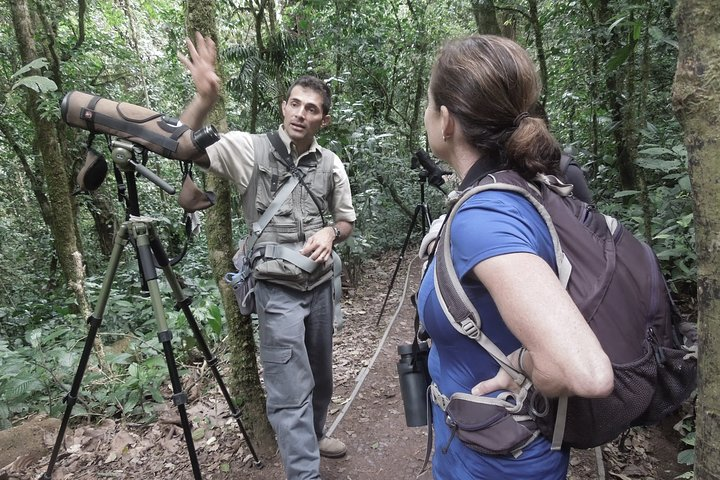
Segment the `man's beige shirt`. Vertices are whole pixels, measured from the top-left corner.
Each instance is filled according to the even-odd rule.
[[[207,152],[210,162],[208,171],[233,181],[236,185],[241,196],[244,194],[251,179],[255,163],[254,146],[251,133],[236,131],[231,131],[221,136],[221,140],[207,148]],[[333,158],[333,187],[332,198],[328,199],[334,222],[342,221],[355,222],[356,215],[352,205],[351,192],[348,176],[341,159],[331,151]],[[281,125],[277,131],[297,166],[299,160],[304,156],[322,149],[315,139],[307,152],[298,157],[296,149]]]

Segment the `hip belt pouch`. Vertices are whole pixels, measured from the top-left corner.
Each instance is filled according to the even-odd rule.
[[[301,291],[308,291],[313,289],[331,278],[333,274],[333,258],[331,257],[322,263],[315,262],[299,253],[303,246],[303,242],[283,244],[264,244],[255,248],[261,253],[258,259],[253,262],[253,276],[257,279],[287,286],[293,289]]]
[[[242,254],[242,247],[236,253],[233,258],[233,262],[239,272],[230,272],[225,275],[225,281],[232,287],[241,315],[249,315],[257,311],[254,291],[255,287],[255,280],[249,258]]]
[[[480,453],[491,455],[508,455],[518,451],[528,444],[537,436],[537,432],[528,428],[516,420],[513,415],[503,406],[460,397],[453,395],[446,407],[446,422],[456,436],[468,447]]]
[[[237,273],[233,274],[227,274],[226,280],[232,287],[241,315],[249,315],[256,312],[256,304],[254,291],[255,287],[255,280],[252,274],[245,277],[244,278],[243,273]]]

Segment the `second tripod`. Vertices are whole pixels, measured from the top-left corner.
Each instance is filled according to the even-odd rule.
[[[438,165],[431,160],[428,154],[424,150],[420,149],[413,156],[411,160],[411,168],[420,170],[418,177],[420,188],[420,202],[416,205],[413,216],[394,270],[379,314],[376,323],[378,325],[384,312],[398,272],[403,260],[413,232],[419,219],[422,226],[422,236],[424,237],[432,222],[429,208],[425,200],[425,184],[429,183],[434,186],[444,194],[446,194],[442,187],[445,181],[443,176],[453,173],[441,169]]]

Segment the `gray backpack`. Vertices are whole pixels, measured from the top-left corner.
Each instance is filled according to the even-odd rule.
[[[483,334],[480,317],[461,285],[452,263],[449,224],[464,201],[484,190],[501,190],[515,192],[525,197],[538,211],[547,224],[553,241],[559,277],[594,332],[613,365],[615,387],[607,398],[571,398],[546,399],[531,387],[522,401],[532,403],[527,410],[542,434],[553,441],[553,447],[591,448],[611,441],[631,427],[656,423],[679,407],[696,388],[696,346],[682,344],[680,332],[680,319],[653,251],[613,218],[599,213],[594,207],[570,195],[571,188],[551,176],[540,176],[530,183],[512,170],[489,174],[463,193],[450,212],[440,235],[436,252],[435,283],[443,310],[458,331],[476,340],[514,379],[527,380],[510,367],[506,356]],[[536,408],[540,399],[547,408]]]

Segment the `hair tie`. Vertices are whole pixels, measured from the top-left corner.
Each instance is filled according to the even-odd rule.
[[[522,112],[514,119],[513,124],[515,127],[519,127],[520,124],[524,119],[529,117],[529,113],[527,112]]]

